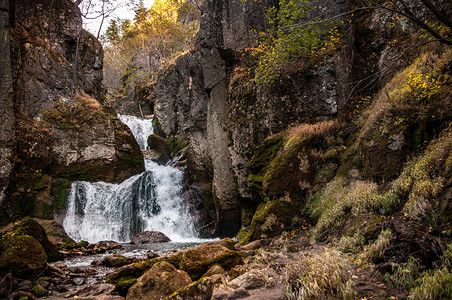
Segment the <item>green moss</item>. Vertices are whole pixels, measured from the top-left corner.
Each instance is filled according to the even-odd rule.
[[[252,219],[249,232],[245,234],[244,240],[248,242],[248,241],[261,238],[261,235],[270,236],[277,236],[283,231],[285,226],[292,223],[292,218],[300,213],[301,203],[296,202],[287,197],[273,200],[259,205]]]
[[[168,299],[176,299],[174,298],[183,299],[195,299],[199,297],[202,292],[205,292],[205,287],[212,287],[212,283],[211,279],[207,277],[203,277],[197,281],[192,283],[183,288],[176,291],[172,294],[170,295]]]
[[[131,278],[122,278],[115,286],[115,291],[119,293],[119,295],[126,297],[127,293],[131,286],[132,286],[136,283],[138,278],[137,277],[133,277]]]
[[[41,244],[34,238],[28,235],[18,234],[14,232],[10,232],[7,237],[2,237],[3,241],[1,244],[3,251],[0,257],[0,273],[10,273],[15,277],[27,279],[33,278],[42,272],[46,268],[47,260],[47,256],[45,251]]]
[[[90,244],[86,241],[81,241],[77,243],[76,246],[77,247],[85,247],[85,248]]]
[[[47,295],[48,293],[44,288],[39,285],[37,285],[32,288],[32,292],[37,296],[39,297],[43,297]]]
[[[281,137],[276,137],[265,141],[261,144],[256,147],[248,154],[250,157],[249,168],[251,173],[256,173],[264,168],[271,162],[278,152],[284,143],[284,138],[280,136]]]
[[[172,154],[176,154],[183,149],[187,147],[187,143],[186,142],[181,136],[177,135],[171,135],[167,140],[168,143]]]
[[[26,218],[18,225],[13,228],[13,235],[26,235],[30,236],[34,238],[41,244],[50,260],[58,259],[58,253],[54,245],[49,241],[46,233],[44,228],[35,220],[30,218]]]

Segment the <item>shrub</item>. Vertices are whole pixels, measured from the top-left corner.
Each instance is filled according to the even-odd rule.
[[[356,233],[352,236],[342,236],[338,242],[336,244],[336,248],[345,253],[357,253],[361,247],[365,244],[366,240],[364,236],[358,233]]]
[[[53,109],[42,112],[44,116],[44,120],[61,128],[78,128],[85,124],[91,124],[95,121],[97,116],[103,113],[99,102],[88,95],[84,93],[78,94],[71,98],[60,98],[56,103]]]

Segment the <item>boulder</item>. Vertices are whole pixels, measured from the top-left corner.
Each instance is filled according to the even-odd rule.
[[[0,274],[6,274],[10,273],[15,277],[27,279],[31,279],[35,277],[45,270],[47,263],[47,256],[43,247],[38,240],[28,235],[20,235],[11,232],[6,234],[8,237],[4,238],[0,246],[3,250],[0,256]]]
[[[137,283],[130,288],[127,294],[126,300],[141,299],[153,299],[157,300],[162,299],[168,299],[169,296],[176,291],[188,285],[192,282],[189,276],[186,272],[178,270],[171,264],[167,262],[158,262],[148,271],[144,275],[138,279]]]
[[[131,242],[129,242],[133,245],[145,244],[154,243],[164,243],[172,241],[164,234],[160,232],[154,231],[144,231],[134,236]]]
[[[212,296],[213,290],[213,281],[209,278],[203,278],[177,291],[170,295],[169,299],[180,300],[210,300]]]
[[[225,269],[229,269],[240,263],[241,259],[241,255],[239,252],[229,249],[220,242],[211,242],[192,248],[187,249],[176,253],[179,259],[179,268],[187,272],[193,280],[198,279],[214,265],[218,265]]]
[[[171,151],[170,146],[167,141],[163,138],[155,134],[153,134],[148,137],[147,143],[149,149],[153,150],[157,153],[158,157],[158,160],[164,163],[166,163],[171,157]]]
[[[120,267],[126,265],[130,263],[130,259],[122,255],[119,255],[118,254],[114,255],[105,257],[103,261],[102,260],[102,265],[106,266],[107,267]]]
[[[202,276],[205,277],[209,277],[213,275],[219,274],[223,274],[227,272],[222,267],[218,265],[214,265]]]
[[[45,230],[36,220],[29,218],[23,220],[20,224],[14,227],[13,231],[14,235],[26,235],[30,236],[34,238],[41,244],[47,255],[50,260],[58,258],[58,253],[54,245],[50,242],[48,238]]]
[[[153,266],[163,261],[168,262],[179,269],[188,273],[192,280],[197,280],[213,266],[216,265],[221,266],[224,270],[229,270],[239,263],[242,257],[239,252],[234,250],[235,244],[232,240],[228,239],[208,243],[192,248],[183,250],[170,254],[151,259],[141,263],[136,263],[124,266],[107,276],[106,281],[115,284],[117,292],[122,295],[126,294],[128,289],[136,282],[138,277],[142,275]]]

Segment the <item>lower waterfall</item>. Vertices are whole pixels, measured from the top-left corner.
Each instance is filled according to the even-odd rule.
[[[181,242],[192,241],[198,241],[195,228],[186,207],[182,203],[183,175],[181,170],[168,166],[162,166],[150,160],[145,160],[145,172],[134,176],[118,184],[114,184],[102,182],[89,182],[81,181],[73,183],[69,194],[67,212],[63,222],[63,226],[70,237],[77,241],[85,240],[91,243],[107,240],[113,240],[119,242],[129,242],[135,234],[145,230],[154,231],[159,231],[165,234],[173,241]],[[130,116],[118,116],[130,128],[143,150],[146,146],[147,136],[153,133],[152,126],[152,120],[145,120]]]

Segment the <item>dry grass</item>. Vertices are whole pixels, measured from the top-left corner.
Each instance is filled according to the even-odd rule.
[[[349,214],[356,214],[370,212],[383,214],[392,212],[398,206],[399,202],[394,193],[388,192],[382,195],[378,191],[378,185],[372,182],[362,181],[353,181],[349,183],[344,179],[339,177],[328,183],[324,189],[318,193],[312,196],[308,200],[308,206],[310,210],[311,217],[318,218],[317,226],[312,231],[314,237],[318,237],[324,233],[335,229],[341,226]]]
[[[448,244],[448,250],[444,252],[440,262],[435,270],[429,271],[424,272],[423,277],[417,280],[419,284],[418,286],[412,289],[408,299],[422,300],[427,299],[452,299],[452,244]]]
[[[388,229],[382,231],[375,242],[371,245],[370,246],[367,252],[367,258],[371,261],[376,262],[380,261],[383,257],[383,253],[385,249],[386,248],[390,245],[392,237],[392,232]]]
[[[452,122],[438,139],[431,141],[424,154],[414,159],[407,164],[399,178],[394,182],[393,189],[399,195],[406,196],[408,200],[403,210],[405,215],[413,219],[422,220],[433,217],[434,211],[434,200],[440,195],[444,188],[451,184],[451,180],[450,176],[452,169]]]
[[[312,254],[308,253],[302,253],[296,263],[287,265],[284,276],[285,282],[286,295],[288,299],[299,299],[326,298],[330,296],[335,296],[339,295],[344,299],[354,299],[355,295],[354,285],[348,278],[347,272],[350,268],[350,262],[337,251],[333,250],[326,250],[325,252]]]
[[[97,100],[82,92],[82,94],[78,94],[71,98],[60,98],[56,103],[53,109],[45,111],[43,111],[44,119],[48,122],[61,128],[78,128],[85,124],[90,124],[98,115],[102,113],[102,106]]]
[[[313,124],[303,124],[287,129],[285,133],[289,138],[296,137],[300,137],[308,139],[330,135],[339,128],[339,123],[335,120],[328,120],[330,121],[325,121]]]

